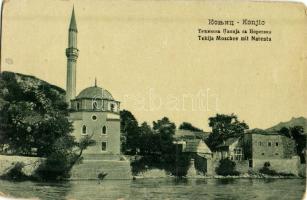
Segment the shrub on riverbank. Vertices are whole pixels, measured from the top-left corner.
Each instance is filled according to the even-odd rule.
[[[226,176],[238,176],[240,173],[239,172],[235,170],[236,163],[235,162],[230,160],[228,158],[220,160],[219,165],[216,169],[216,173],[219,175]]]
[[[17,162],[9,169],[8,170],[5,174],[3,174],[0,178],[6,180],[12,180],[17,181],[28,180],[30,177],[25,174],[22,170],[25,165],[23,162]]]

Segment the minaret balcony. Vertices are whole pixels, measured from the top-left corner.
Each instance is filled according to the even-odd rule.
[[[67,48],[66,51],[66,56],[69,57],[73,57],[77,58],[79,53],[79,50],[77,48],[69,47],[71,48]]]

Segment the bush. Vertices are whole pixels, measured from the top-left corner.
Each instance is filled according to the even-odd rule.
[[[230,160],[228,158],[220,160],[219,165],[216,169],[216,173],[219,175],[226,176],[238,176],[240,173],[239,172],[235,170],[236,163],[235,162]]]
[[[0,177],[3,179],[8,180],[21,181],[29,179],[30,178],[26,175],[24,173],[22,170],[25,165],[23,162],[18,162],[16,163],[15,163],[13,167],[9,169],[9,171],[5,174]]]

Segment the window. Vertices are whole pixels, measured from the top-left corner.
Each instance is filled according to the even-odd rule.
[[[271,146],[272,145],[271,142],[268,142],[268,146]]]
[[[95,116],[94,114],[92,117],[92,121],[93,119],[95,121],[97,118],[96,114]]]
[[[101,145],[101,149],[102,151],[106,151],[107,149],[107,142],[102,142]]]
[[[111,111],[114,112],[114,104],[111,104],[110,107]]]
[[[80,104],[81,103],[77,102],[77,110],[81,109],[80,108]]]
[[[279,155],[279,153],[275,153],[275,155]]]
[[[262,146],[262,143],[260,142],[257,143],[259,144],[257,145]]]
[[[96,110],[98,106],[97,107],[97,102],[95,100],[92,104],[93,111],[94,110]]]
[[[261,154],[264,155],[264,153]]]
[[[102,134],[106,134],[106,126],[103,126],[102,129]]]
[[[82,134],[85,135],[87,134],[87,128],[84,124],[82,127]]]
[[[276,142],[276,146],[280,145],[278,143],[278,142]]]
[[[234,151],[234,160],[242,160],[243,159],[243,155],[242,150],[241,148],[235,148]]]

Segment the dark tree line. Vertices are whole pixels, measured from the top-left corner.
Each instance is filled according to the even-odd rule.
[[[185,176],[188,170],[190,162],[190,155],[181,153],[176,147],[174,143],[174,136],[176,128],[175,123],[171,122],[166,116],[161,119],[153,122],[151,126],[144,121],[139,127],[137,121],[131,112],[124,110],[120,112],[121,118],[121,128],[123,135],[122,149],[125,150],[124,153],[132,155],[138,154],[140,157],[132,162],[132,170],[134,174],[153,168],[163,169],[167,171],[176,176]]]

